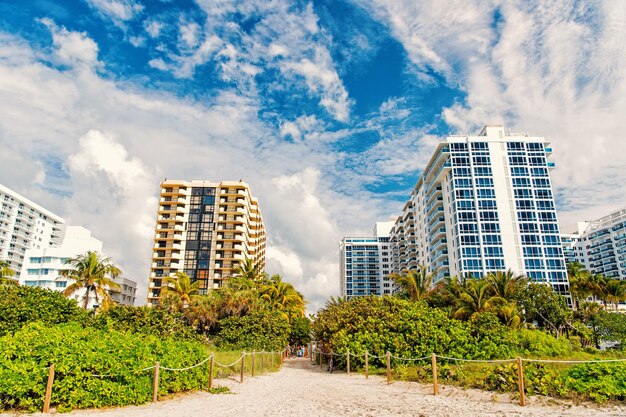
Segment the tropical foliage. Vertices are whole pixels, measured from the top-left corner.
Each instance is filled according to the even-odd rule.
[[[60,275],[73,281],[62,293],[66,296],[70,296],[79,291],[84,291],[82,302],[84,308],[88,307],[90,297],[93,292],[96,302],[106,308],[114,303],[108,291],[119,291],[119,284],[112,280],[121,274],[120,269],[113,264],[109,258],[102,258],[97,252],[89,251],[84,254],[67,260],[66,264],[70,265],[70,269],[61,271]]]
[[[0,286],[0,335],[16,332],[28,323],[38,321],[48,325],[71,322],[71,321],[84,322],[88,316],[86,312],[78,306],[75,300],[66,299],[61,293],[36,287],[12,286]]]
[[[409,299],[413,301],[422,301],[427,299],[432,293],[432,286],[434,274],[436,272],[429,272],[425,266],[420,265],[418,270],[408,270],[401,274],[392,274],[391,278],[404,294],[407,294]]]
[[[50,405],[60,411],[68,411],[75,408],[102,407],[144,403],[152,399],[152,372],[149,368],[158,360],[164,367],[183,368],[200,362],[208,356],[208,348],[198,342],[174,340],[169,338],[82,326],[77,324],[48,325],[41,323],[31,323],[15,333],[0,337],[0,409],[20,409],[28,411],[41,410],[46,385],[47,369],[52,362],[55,366],[55,381]],[[202,366],[183,372],[161,372],[159,384],[159,395],[163,396],[169,393],[204,388],[207,378],[207,366]]]
[[[14,270],[10,268],[10,263],[4,260],[0,260],[0,285],[17,285],[17,281],[12,278],[15,274]]]

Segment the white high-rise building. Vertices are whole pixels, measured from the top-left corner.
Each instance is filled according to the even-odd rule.
[[[554,163],[547,160],[553,151],[543,137],[507,133],[502,126],[485,126],[477,136],[450,136],[438,145],[391,232],[393,273],[416,268],[419,263],[435,273],[435,282],[447,276],[482,276],[494,271],[511,269],[515,273],[524,275],[532,280],[550,283],[560,294],[567,294],[569,289],[550,176]]]
[[[578,222],[576,233],[568,234],[562,234],[562,240],[567,263],[577,261],[584,265],[587,270],[595,274],[601,274],[609,278],[626,279],[626,209],[620,209],[594,221]]]
[[[64,219],[49,211],[12,190],[0,184],[0,259],[8,261],[11,267],[16,273],[15,279],[19,279],[24,262],[26,251],[30,249],[39,249],[59,244],[63,237],[63,231]]]
[[[62,292],[73,281],[61,276],[61,271],[70,269],[70,265],[66,264],[66,260],[83,254],[88,251],[94,251],[102,254],[103,243],[92,236],[87,229],[77,226],[68,226],[63,241],[59,245],[40,248],[30,248],[25,253],[25,257],[19,280],[21,285],[42,287]],[[135,305],[137,283],[126,278],[119,277],[115,280],[120,286],[120,292],[108,291],[116,302],[126,305]],[[82,307],[84,300],[85,290],[74,293],[73,297]],[[88,301],[88,309],[100,303],[92,292]]]
[[[393,226],[393,222],[377,222],[374,228],[374,237],[344,237],[340,244],[340,261],[341,295],[349,299],[357,296],[378,295],[385,295],[392,294],[393,284],[389,276],[391,269],[391,250],[389,242],[389,232]]]

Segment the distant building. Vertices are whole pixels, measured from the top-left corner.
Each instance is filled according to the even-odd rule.
[[[439,144],[395,223],[390,235],[392,250],[392,272],[398,273],[422,265],[435,274],[435,283],[447,276],[483,276],[491,272],[510,269],[517,274],[522,274],[534,281],[550,283],[558,293],[568,295],[569,288],[550,175],[554,163],[548,160],[552,152],[548,141],[542,137],[507,133],[502,126],[485,126],[477,136],[450,136]]]
[[[40,249],[59,244],[63,237],[64,219],[24,197],[16,192],[0,184],[0,259],[8,261],[11,267],[16,273],[15,279],[19,281],[27,249]]]
[[[357,296],[378,295],[387,295],[393,293],[393,283],[389,277],[391,270],[391,253],[389,241],[389,233],[394,222],[377,222],[374,228],[374,237],[345,237],[340,244],[340,261],[341,295],[349,299]]]
[[[103,243],[93,237],[87,229],[77,226],[67,226],[63,241],[59,245],[40,248],[28,249],[25,253],[25,257],[19,280],[21,285],[42,287],[62,292],[73,280],[61,276],[61,271],[70,269],[70,265],[65,264],[66,260],[83,254],[88,251],[95,251],[102,254]],[[120,292],[109,291],[115,301],[125,305],[135,305],[137,283],[126,278],[118,277],[116,281],[120,286]],[[84,290],[75,293],[72,297],[82,306],[85,294]],[[92,308],[100,303],[92,292],[88,304],[88,308]]]
[[[233,275],[234,268],[248,258],[263,271],[265,264],[265,249],[266,239],[264,223],[258,201],[251,193],[250,188],[244,181],[226,181],[218,182],[165,180],[160,185],[160,198],[157,216],[148,297],[148,305],[158,304],[164,277],[173,276],[177,271],[185,272],[194,281],[200,281],[202,293],[221,286],[224,281]]]
[[[586,269],[595,274],[601,274],[609,278],[626,279],[626,209],[620,209],[594,221],[578,222],[576,232],[561,235],[566,259],[568,263],[576,261],[584,265]]]

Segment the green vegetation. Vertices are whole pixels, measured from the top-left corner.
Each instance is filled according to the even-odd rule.
[[[17,281],[11,278],[15,275],[15,271],[12,270],[8,261],[0,260],[0,285],[17,285]]]
[[[385,373],[387,350],[392,354],[391,366],[394,378],[432,382],[430,362],[431,353],[454,358],[479,360],[512,359],[518,356],[530,359],[591,361],[626,357],[623,351],[597,351],[602,342],[619,342],[622,349],[626,346],[626,315],[607,311],[609,306],[621,300],[620,282],[589,274],[577,265],[569,271],[577,310],[568,309],[565,298],[554,292],[549,284],[531,282],[508,271],[497,272],[483,278],[447,278],[433,287],[431,275],[423,268],[392,277],[400,289],[398,295],[382,297],[361,297],[350,300],[332,298],[317,315],[312,325],[314,335],[322,351],[339,353],[352,352],[351,367],[358,369],[364,366],[363,352],[369,351],[371,373]],[[625,362],[579,363],[525,362],[524,373],[527,393],[600,402],[626,400]],[[439,358],[439,380],[443,383],[513,393],[517,390],[517,367],[515,362],[461,362]],[[345,359],[338,355],[334,360],[334,366],[345,367]],[[406,361],[396,358],[415,358],[428,357],[420,361]],[[602,303],[583,301],[591,295]]]
[[[60,275],[64,276],[73,281],[63,292],[64,296],[69,296],[80,290],[84,289],[85,293],[83,297],[83,307],[87,308],[91,292],[95,295],[96,303],[101,303],[104,308],[114,304],[108,290],[119,291],[119,284],[112,280],[121,274],[120,269],[113,265],[109,258],[101,258],[97,252],[89,251],[84,254],[67,260],[66,264],[70,265],[70,269],[61,271]]]
[[[40,288],[8,285],[0,285],[0,336],[17,331],[23,326],[31,322],[41,322],[45,324],[53,324],[66,323],[72,321],[83,322],[87,320],[88,316],[87,312],[78,306],[75,300],[66,299],[61,293]]]
[[[50,406],[60,411],[82,408],[141,404],[152,399],[153,366],[160,361],[159,396],[190,390],[208,389],[209,354],[214,353],[214,378],[241,373],[241,350],[249,351],[243,364],[245,374],[250,375],[253,365],[255,374],[277,370],[280,365],[279,354],[262,352],[281,351],[293,337],[304,343],[310,341],[309,320],[304,317],[304,300],[291,284],[285,283],[280,276],[267,277],[244,265],[242,270],[247,276],[234,277],[220,290],[201,295],[197,285],[182,273],[168,279],[162,304],[156,308],[119,306],[107,301],[106,288],[115,288],[110,279],[120,271],[108,261],[91,252],[68,261],[73,266],[66,275],[74,281],[65,295],[85,287],[102,304],[96,313],[87,311],[74,300],[68,299],[61,293],[34,287],[0,285],[0,410],[41,411],[50,363],[55,365],[55,377]],[[224,388],[214,387],[212,393],[228,392]],[[165,368],[194,368],[177,371]]]

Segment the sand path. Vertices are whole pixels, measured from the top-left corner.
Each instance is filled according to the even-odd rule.
[[[377,417],[394,416],[462,417],[467,416],[551,416],[585,416],[626,417],[626,406],[599,408],[591,406],[575,406],[565,403],[548,405],[549,401],[535,397],[529,399],[529,406],[521,407],[507,396],[473,390],[464,390],[452,387],[441,387],[441,394],[436,397],[432,395],[430,385],[408,382],[394,382],[387,386],[384,378],[373,376],[366,380],[363,375],[339,373],[328,374],[311,365],[307,359],[292,359],[286,361],[280,372],[248,379],[242,384],[230,379],[217,381],[217,385],[228,386],[233,393],[214,395],[204,392],[198,392],[180,396],[154,404],[102,410],[85,410],[68,413],[63,416],[118,417],[207,417],[211,416],[228,417],[256,416],[275,417],[297,416],[302,417],[322,416],[326,417],[341,416]]]

